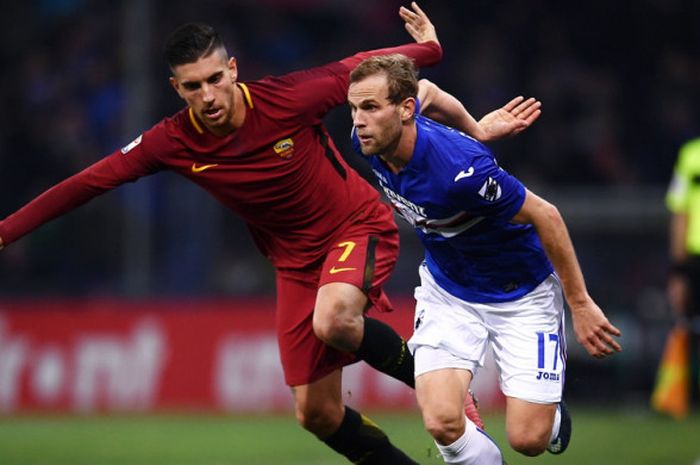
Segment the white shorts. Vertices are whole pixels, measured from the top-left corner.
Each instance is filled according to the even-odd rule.
[[[566,353],[566,344],[564,334],[564,306],[560,283],[555,274],[551,275],[529,294],[515,301],[500,303],[483,304],[466,302],[452,295],[437,285],[424,263],[420,268],[421,285],[415,289],[416,308],[414,322],[414,334],[407,343],[415,358],[415,375],[445,368],[457,368],[468,369],[475,375],[478,367],[482,366],[488,344],[492,346],[502,392],[507,396],[537,403],[555,403],[560,401],[564,384]]]

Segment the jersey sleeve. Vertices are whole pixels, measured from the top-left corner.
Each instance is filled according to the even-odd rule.
[[[160,169],[160,163],[155,155],[155,150],[164,137],[163,130],[156,126],[120,150],[116,151],[76,174],[55,185],[0,222],[0,236],[4,245],[8,245],[49,221],[65,214],[105,192],[125,183],[155,172]]]
[[[525,200],[526,190],[523,184],[516,178],[500,168],[493,157],[485,155],[473,159],[471,166],[467,167],[455,167],[450,175],[451,187],[449,191],[450,198],[454,207],[464,210],[476,216],[489,217],[499,221],[508,222],[520,211]]]
[[[348,73],[356,67],[359,63],[368,58],[375,56],[394,54],[402,54],[412,59],[417,67],[421,68],[437,64],[442,59],[442,47],[437,43],[433,41],[419,44],[415,43],[406,44],[399,46],[361,52],[340,61],[348,69]]]
[[[303,118],[306,124],[314,125],[320,123],[322,119],[331,109],[346,102],[349,82],[349,74],[361,61],[372,56],[400,53],[412,58],[418,67],[430,66],[439,62],[442,56],[442,50],[439,44],[432,42],[419,44],[415,43],[394,47],[361,52],[337,62],[333,62],[326,65],[289,74],[280,79],[285,79],[292,90],[287,102],[293,107],[295,112]]]

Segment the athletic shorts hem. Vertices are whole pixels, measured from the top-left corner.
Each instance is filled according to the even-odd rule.
[[[543,405],[559,403],[562,399],[562,394],[557,395],[543,396],[541,392],[514,392],[515,390],[502,388],[501,390],[505,396],[537,404],[543,404]]]
[[[427,345],[413,345],[414,362],[415,366],[414,373],[415,377],[429,372],[444,369],[464,369],[470,371],[474,377],[477,372],[479,365],[477,361],[467,360],[454,355],[444,348]],[[425,349],[419,355],[418,354],[418,349]]]

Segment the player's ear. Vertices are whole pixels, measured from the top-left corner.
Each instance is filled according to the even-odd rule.
[[[237,62],[235,58],[236,57],[230,57],[228,61],[228,68],[229,68],[232,80],[235,83],[237,80],[238,73],[237,70]]]
[[[402,101],[400,105],[400,113],[402,122],[406,122],[413,119],[415,114],[416,106],[416,101],[414,97],[410,97]]]
[[[179,84],[177,80],[174,76],[170,76],[172,77],[169,77],[169,81],[174,90],[177,92],[180,97],[184,99],[183,94],[182,96],[181,90]]]

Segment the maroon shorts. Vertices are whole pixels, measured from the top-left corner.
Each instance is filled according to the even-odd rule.
[[[373,216],[360,223],[349,225],[336,238],[323,263],[312,269],[301,271],[277,270],[277,299],[276,322],[279,347],[286,385],[293,386],[308,384],[321,378],[337,369],[357,361],[354,354],[337,350],[327,345],[315,336],[312,326],[313,312],[315,307],[318,287],[333,282],[342,282],[352,284],[361,289],[367,294],[369,301],[368,309],[373,307],[380,311],[391,311],[391,304],[380,286],[388,279],[398,257],[399,239],[391,210],[384,203]]]

